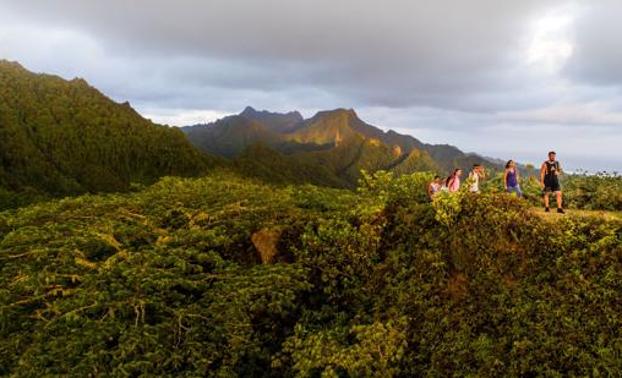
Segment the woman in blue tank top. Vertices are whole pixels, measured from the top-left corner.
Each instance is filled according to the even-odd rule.
[[[515,163],[513,160],[509,160],[506,165],[503,179],[505,191],[509,193],[516,193],[517,197],[522,197],[522,192],[520,188],[519,179],[519,173]]]

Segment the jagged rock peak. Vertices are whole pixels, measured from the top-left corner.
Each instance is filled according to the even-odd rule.
[[[290,111],[286,113],[271,112],[266,110],[257,111],[254,107],[250,106],[246,106],[242,112],[241,111],[240,115],[250,117],[264,115],[286,115],[295,116],[302,119],[302,115],[297,111]]]
[[[254,114],[258,112],[251,106],[246,106],[244,110],[239,114],[243,115]]]
[[[337,108],[337,109],[321,111],[317,112],[313,118],[315,119],[319,118],[332,117],[342,117],[356,119],[360,119],[354,109],[350,108],[351,109],[341,108]]]

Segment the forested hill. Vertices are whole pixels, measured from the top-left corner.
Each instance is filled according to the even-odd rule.
[[[0,60],[0,190],[19,192],[38,192],[54,194],[70,194],[88,191],[114,191],[127,189],[131,182],[151,182],[163,175],[180,175],[185,176],[199,174],[214,164],[215,160],[195,150],[187,141],[183,133],[175,128],[157,125],[142,117],[126,103],[120,104],[112,101],[80,78],[68,81],[56,76],[31,73],[16,63]]]

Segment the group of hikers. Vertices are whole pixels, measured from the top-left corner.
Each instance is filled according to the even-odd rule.
[[[550,212],[550,206],[549,197],[551,193],[555,193],[557,206],[557,212],[562,214],[565,213],[562,205],[562,193],[559,181],[559,177],[562,173],[560,164],[556,159],[556,154],[553,150],[548,153],[548,159],[542,163],[540,171],[539,180],[542,190],[545,212]],[[461,186],[461,179],[464,172],[460,168],[454,170],[451,175],[443,179],[439,176],[435,176],[434,180],[430,182],[427,189],[430,199],[432,199],[440,192],[446,192],[453,193],[458,191]],[[520,174],[515,161],[510,160],[506,163],[502,181],[506,193],[514,193],[519,197],[523,196],[520,186]],[[486,178],[486,172],[484,168],[481,164],[474,164],[472,169],[469,173],[467,182],[469,191],[475,193],[480,193],[480,181]]]

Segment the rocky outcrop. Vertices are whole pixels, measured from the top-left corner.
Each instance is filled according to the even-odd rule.
[[[255,248],[262,263],[267,264],[275,262],[278,255],[278,244],[283,231],[281,228],[276,227],[274,228],[264,228],[252,234],[251,239],[252,243]]]

